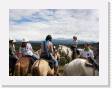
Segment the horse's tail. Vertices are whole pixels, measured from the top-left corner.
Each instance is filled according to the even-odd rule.
[[[30,72],[32,72],[32,76],[39,76],[40,75],[39,68],[40,60],[38,60],[38,66],[35,66],[37,62],[36,61],[32,67],[32,71]]]
[[[32,70],[32,76],[39,76],[39,72],[40,73],[37,67],[34,67]]]
[[[15,68],[15,76],[20,76],[20,63],[16,63]]]

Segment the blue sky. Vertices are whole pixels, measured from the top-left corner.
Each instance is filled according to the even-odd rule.
[[[23,38],[27,38],[30,40],[44,40],[46,36],[46,35],[51,34],[55,40],[56,39],[61,38],[68,39],[72,38],[73,35],[75,35],[77,36],[79,40],[94,41],[98,41],[99,35],[99,18],[98,11],[94,9],[38,9],[30,9],[24,10],[26,9],[10,9],[9,14],[9,27],[10,31],[9,32],[9,36],[15,39],[20,40]]]

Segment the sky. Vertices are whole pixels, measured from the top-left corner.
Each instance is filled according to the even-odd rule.
[[[91,41],[98,41],[99,35],[99,19],[98,10],[92,9],[10,9],[9,12],[9,36],[14,39],[19,40],[26,38],[30,40],[31,41],[37,41],[44,40],[45,38],[48,34],[52,35],[53,39],[72,39],[73,36],[76,35],[78,39],[78,40]]]

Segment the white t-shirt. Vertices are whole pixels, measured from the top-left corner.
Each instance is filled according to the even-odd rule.
[[[82,56],[80,57],[88,58],[89,57],[94,58],[94,54],[92,50],[90,48],[88,51],[84,50],[82,50],[80,54]]]
[[[29,43],[27,43],[26,47],[22,47],[24,48],[20,47],[20,53],[22,53],[24,55],[28,55],[32,56],[33,55],[32,48],[31,44]]]

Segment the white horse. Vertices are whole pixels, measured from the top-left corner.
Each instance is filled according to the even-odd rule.
[[[85,65],[86,61],[86,59],[85,59],[78,58],[74,60],[64,66],[64,76],[98,76],[99,75],[99,71],[95,69],[92,67],[88,67]]]
[[[72,60],[72,50],[68,47],[64,45],[59,45],[58,50],[61,56],[63,55],[67,58],[70,60],[68,61]]]
[[[70,62],[72,59],[72,53],[73,55],[71,48],[68,47],[64,45],[59,45],[58,50],[61,56],[63,56],[64,53],[64,57],[68,58]],[[79,52],[77,56],[78,57],[81,53],[83,50],[84,49],[79,48],[78,47],[77,52]]]

